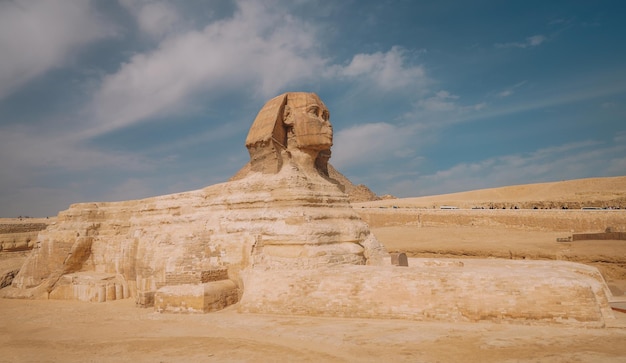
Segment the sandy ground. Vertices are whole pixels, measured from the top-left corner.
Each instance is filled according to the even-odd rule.
[[[347,319],[239,314],[232,308],[212,314],[192,315],[158,314],[149,309],[136,308],[131,299],[98,304],[77,302],[0,300],[2,319],[0,326],[0,362],[110,362],[128,361],[141,362],[270,362],[274,361],[329,362],[538,362],[616,362],[626,360],[626,328],[582,329],[567,327],[476,323],[429,323],[398,320]],[[621,314],[620,319],[626,320],[626,314]]]
[[[626,361],[626,314],[616,312],[618,327],[597,329],[556,326],[534,326],[488,323],[450,323],[395,320],[354,319],[241,314],[233,307],[217,313],[194,315],[159,314],[150,309],[136,308],[132,299],[102,303],[91,303],[68,301],[0,300],[0,362],[117,362],[124,361],[147,362],[274,362],[278,361],[331,362],[607,362]],[[515,258],[520,259],[565,259],[584,260],[601,268],[615,295],[626,290],[626,269],[620,261],[626,256],[626,241],[591,241],[564,243],[556,242],[556,237],[564,237],[562,232],[525,231],[501,228],[396,226],[371,229],[390,251],[403,251],[412,256]]]

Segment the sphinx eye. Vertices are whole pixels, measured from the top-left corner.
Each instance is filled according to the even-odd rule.
[[[313,106],[308,109],[308,113],[316,116],[318,115],[319,109],[318,107]]]
[[[329,113],[328,111],[324,111],[323,110],[322,115],[323,120],[328,121],[329,119]]]

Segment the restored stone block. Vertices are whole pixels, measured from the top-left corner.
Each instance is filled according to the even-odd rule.
[[[391,264],[395,266],[401,266],[405,267],[408,266],[408,259],[405,253],[391,253]]]
[[[310,315],[361,318],[390,318],[432,321],[476,322],[480,321],[507,322],[530,324],[565,324],[601,327],[615,318],[608,303],[606,286],[596,269],[580,264],[558,261],[471,260],[462,265],[454,264],[426,267],[428,261],[415,263],[420,267],[397,268],[393,267],[341,266],[317,269],[315,275],[302,270],[286,270],[280,271],[254,270],[247,273],[244,283],[246,287],[239,308],[241,312]]]
[[[125,283],[124,279],[119,276],[104,273],[84,272],[77,272],[79,273],[68,274],[61,277],[54,288],[48,295],[48,299],[75,300],[91,302],[100,302],[111,301],[130,297],[123,292],[128,290],[124,287]]]
[[[203,313],[220,310],[230,305],[237,303],[238,299],[239,291],[236,284],[231,280],[223,280],[199,284],[187,284],[172,286],[165,286],[156,291],[154,301],[155,311],[160,312],[191,313]]]

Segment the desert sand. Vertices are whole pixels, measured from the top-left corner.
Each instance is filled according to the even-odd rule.
[[[400,320],[346,319],[245,314],[239,314],[234,307],[216,313],[197,315],[159,314],[150,309],[138,309],[130,298],[101,304],[50,300],[0,300],[0,310],[3,316],[0,328],[0,362],[116,362],[123,361],[146,362],[272,362],[280,361],[324,362],[538,362],[617,362],[626,359],[626,328],[585,329],[550,326],[532,326],[505,324],[416,322]],[[619,319],[624,327],[626,314],[621,314]]]
[[[357,319],[248,314],[239,313],[236,305],[211,314],[160,314],[151,309],[137,308],[133,299],[94,303],[72,301],[0,299],[0,362],[62,361],[67,362],[116,362],[120,361],[161,362],[213,361],[218,362],[281,361],[376,362],[381,361],[424,362],[614,362],[626,360],[626,313],[615,311],[616,322],[605,328],[580,328],[568,326],[511,324],[483,322],[477,323],[421,322],[403,320]],[[355,204],[357,211],[366,219],[377,213],[389,213],[389,219],[372,219],[371,230],[389,251],[405,252],[411,257],[570,260],[595,266],[601,271],[616,300],[626,301],[626,240],[557,242],[556,238],[569,236],[573,232],[588,232],[568,229],[567,220],[579,221],[581,211],[558,212],[565,225],[555,224],[541,210],[524,218],[489,217],[486,211],[478,211],[469,224],[465,223],[471,210],[429,211],[419,223],[403,222],[403,214],[414,215],[414,209],[422,208],[414,200],[398,199]],[[447,204],[464,199],[473,204],[507,194],[501,190],[479,198],[467,196],[420,198],[419,202],[428,205],[442,201]],[[626,221],[626,211],[620,210],[608,215],[613,228],[621,228],[621,221]],[[2,252],[0,262],[8,263],[14,258],[23,258],[24,252]],[[548,191],[545,196],[535,193],[532,200],[550,200]],[[613,199],[622,197],[624,188],[618,186]],[[381,202],[401,207],[379,209]],[[511,214],[514,210],[488,212]],[[533,216],[542,221],[533,224]]]
[[[462,208],[482,207],[486,208],[493,207],[500,209],[503,207],[510,208],[517,206],[521,208],[557,208],[568,207],[572,209],[579,209],[583,207],[619,207],[626,210],[626,176],[619,176],[615,177],[591,178],[532,184],[517,185],[422,197],[395,199],[389,199],[365,203],[369,206],[391,206],[425,208],[439,207],[444,205]]]

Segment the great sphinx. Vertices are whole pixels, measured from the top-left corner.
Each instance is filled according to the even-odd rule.
[[[237,303],[239,312],[319,315],[323,316],[458,321],[498,321],[579,324],[590,326],[603,326],[614,318],[607,299],[610,293],[596,268],[562,261],[489,261],[415,260],[409,268],[391,265],[389,255],[352,208],[341,184],[328,175],[333,140],[328,109],[315,93],[285,93],[268,101],[255,118],[245,142],[251,160],[227,182],[194,191],[123,202],[78,203],[59,213],[56,223],[39,234],[36,246],[9,288],[0,291],[4,297],[105,301],[133,297],[139,307],[152,307],[161,312],[210,312]]]
[[[378,264],[383,262],[385,251],[352,209],[339,184],[328,176],[328,161],[332,144],[332,128],[329,121],[329,111],[316,94],[309,93],[286,93],[271,100],[261,109],[251,127],[246,142],[251,160],[228,182],[211,186],[200,190],[131,201],[74,204],[67,210],[59,213],[57,222],[39,235],[35,248],[13,282],[11,294],[15,296],[103,301],[134,296],[139,306],[152,306],[158,290],[174,285],[181,291],[181,285],[198,290],[229,290],[228,304],[238,300],[243,290],[240,271],[255,265],[270,268],[294,267],[306,269],[337,264]],[[191,304],[188,309],[205,309]]]

